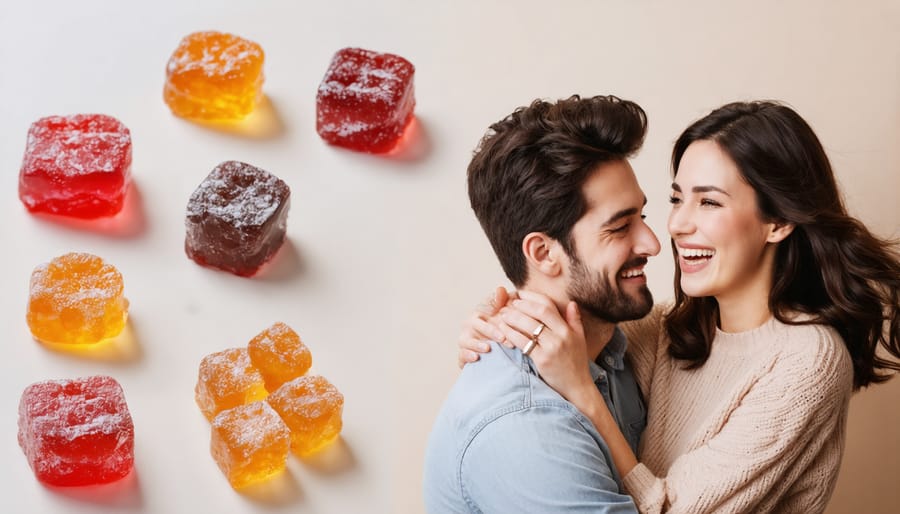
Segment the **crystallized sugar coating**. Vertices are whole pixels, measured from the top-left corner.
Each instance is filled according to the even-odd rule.
[[[283,470],[285,466],[290,445],[290,431],[276,412],[265,401],[257,401],[249,404],[222,411],[212,420],[211,454],[233,487],[238,488],[264,479]]]
[[[275,176],[257,167],[237,161],[226,161],[217,166],[196,189],[189,200],[187,211],[189,217],[212,216],[237,228],[261,225],[268,221],[286,198],[289,191],[285,183]]]
[[[293,451],[302,456],[314,453],[338,437],[342,427],[343,395],[322,376],[302,376],[284,384],[266,399],[291,430],[291,444]]]
[[[253,363],[260,371],[266,382],[267,389],[272,392],[286,382],[303,375],[311,367],[312,359],[310,351],[303,343],[297,333],[286,324],[279,322],[274,324],[253,338],[248,345],[248,352]]]
[[[98,484],[114,481],[127,475],[133,467],[134,428],[121,386],[109,376],[94,376],[72,380],[57,380],[34,383],[24,390],[19,406],[18,440],[37,478],[43,482],[53,485],[68,486]]]
[[[195,389],[195,400],[206,417],[211,420],[221,411],[263,399],[268,395],[262,376],[252,364],[247,350],[242,348],[234,348],[208,355],[201,361],[197,383]]]
[[[252,275],[273,256],[283,243],[286,231],[286,223],[290,202],[290,189],[282,180],[262,169],[237,161],[226,161],[215,167],[192,194],[187,205],[185,250],[188,256],[200,264],[215,267],[243,276]]]
[[[92,344],[119,335],[126,324],[128,303],[123,294],[124,286],[122,276],[114,266],[106,263],[99,257],[86,253],[69,253],[56,258],[49,263],[38,266],[32,273],[26,319],[33,336],[40,341],[51,343]]]
[[[415,68],[408,60],[394,54],[380,53],[358,48],[344,48],[336,53],[319,87],[317,97],[317,131],[326,142],[355,150],[381,154],[390,151],[399,141],[412,118],[415,104],[413,79]]]
[[[130,171],[132,156],[130,131],[116,118],[100,114],[79,114],[68,116],[54,116],[42,118],[31,125],[28,133],[25,152],[19,178],[19,197],[29,211],[50,213],[85,218],[91,218],[114,215],[120,211],[124,203],[124,197],[130,182]]]
[[[183,38],[167,63],[166,70],[167,77],[164,89],[164,99],[174,114],[188,118],[203,120],[239,120],[251,112],[262,96],[264,51],[258,44],[231,34],[209,31],[193,33]]]

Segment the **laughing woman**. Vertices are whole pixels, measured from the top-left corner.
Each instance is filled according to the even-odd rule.
[[[833,490],[842,456],[849,399],[853,390],[887,380],[900,363],[900,258],[895,244],[876,237],[845,210],[828,158],[811,128],[796,112],[776,102],[726,104],[688,127],[674,145],[671,208],[668,226],[676,262],[675,302],[623,327],[629,339],[629,356],[648,403],[648,424],[636,459],[586,369],[564,366],[566,352],[584,352],[583,332],[577,317],[566,318],[545,297],[524,293],[488,321],[498,324],[507,343],[523,348],[540,322],[546,326],[530,356],[547,383],[567,384],[558,392],[588,416],[608,443],[626,488],[642,513],[769,512],[822,512]],[[489,336],[480,334],[489,315],[476,312],[463,332],[461,355],[465,360]]]

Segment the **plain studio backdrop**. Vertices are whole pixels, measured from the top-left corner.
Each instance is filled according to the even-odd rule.
[[[851,212],[884,238],[900,236],[900,8],[897,0],[748,2],[635,0],[530,1],[185,2],[3,1],[0,5],[0,235],[0,338],[0,511],[8,513],[79,512],[217,512],[422,513],[421,471],[426,438],[443,398],[456,377],[456,341],[461,321],[493,287],[507,282],[468,204],[464,173],[472,151],[488,125],[534,99],[611,93],[641,103],[651,120],[646,144],[632,163],[649,200],[646,213],[665,250],[646,269],[656,299],[671,298],[673,265],[666,241],[671,145],[684,127],[717,106],[733,100],[779,99],[794,107],[813,126],[831,158]],[[209,426],[192,400],[199,359],[210,353],[243,344],[277,320],[297,329],[313,353],[313,371],[330,379],[346,396],[341,442],[315,459],[290,458],[286,474],[239,494],[231,489],[209,454]],[[119,483],[99,488],[53,489],[37,483],[16,441],[17,402],[24,387],[37,380],[109,373],[122,383],[136,425],[136,472]],[[123,216],[95,223],[68,223],[28,214],[15,195],[28,125],[45,115],[104,112],[123,121],[133,134],[133,187]],[[286,245],[260,277],[245,279],[197,266],[183,252],[185,204],[191,192],[217,163],[235,158],[275,173],[293,189]],[[333,52],[347,45],[398,53],[416,65],[416,120],[400,152],[387,157],[354,153],[325,145],[315,133],[315,93]],[[30,272],[36,266],[68,251],[92,251],[120,269],[131,306],[127,335],[103,348],[73,354],[33,342],[24,319]],[[174,117],[162,101],[165,64],[182,36],[213,28],[257,41],[266,51],[264,101],[246,123],[230,128],[205,126]],[[829,512],[895,512],[900,501],[900,379],[854,395],[841,474]]]

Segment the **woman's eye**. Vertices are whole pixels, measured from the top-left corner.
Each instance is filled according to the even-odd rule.
[[[624,225],[614,229],[610,230],[611,233],[619,233],[623,232],[629,228],[630,224],[626,224]]]
[[[669,198],[669,202],[674,205],[680,204],[681,203],[681,199],[675,196],[670,196]]]
[[[706,206],[720,207],[721,205],[720,203],[714,200],[708,199],[702,199],[701,201],[701,205]]]

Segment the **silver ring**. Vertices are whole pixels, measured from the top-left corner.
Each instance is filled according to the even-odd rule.
[[[534,349],[534,348],[538,346],[537,338],[533,338],[527,342],[525,346],[522,350],[522,354],[527,357]]]
[[[542,323],[540,323],[538,327],[536,327],[532,333],[532,339],[536,340],[540,335],[546,326]]]

